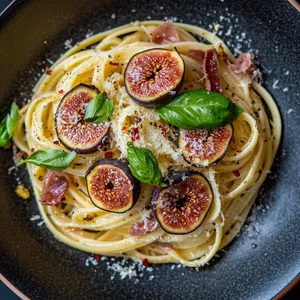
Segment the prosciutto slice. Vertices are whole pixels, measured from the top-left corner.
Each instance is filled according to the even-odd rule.
[[[205,57],[206,52],[202,50],[200,50],[190,49],[189,52],[191,55],[200,60],[203,61]]]
[[[43,205],[46,205],[55,206],[61,203],[61,201],[65,194],[67,190],[69,185],[67,176],[64,173],[56,171],[52,171],[48,170],[45,177],[42,190],[41,200],[40,200]]]
[[[206,81],[205,80],[206,89],[209,91],[215,92],[222,93],[222,89],[220,81],[220,77],[218,71],[219,65],[218,60],[218,56],[216,50],[212,49],[206,50],[208,51],[197,50],[191,49],[189,52],[191,55],[200,60],[203,62],[203,71]]]
[[[255,65],[252,62],[252,58],[250,53],[241,53],[237,59],[235,59],[234,63],[231,63],[229,62],[230,69],[236,74],[244,74],[248,72],[252,73],[255,69]]]
[[[168,44],[173,43],[180,42],[180,39],[177,31],[172,21],[166,21],[166,22],[158,26],[151,34],[151,40],[153,43],[160,44]]]
[[[129,231],[130,234],[134,236],[141,236],[147,233],[149,233],[153,231],[157,228],[157,223],[154,217],[151,212],[150,210],[147,214],[146,219],[141,222],[137,222],[133,224]]]

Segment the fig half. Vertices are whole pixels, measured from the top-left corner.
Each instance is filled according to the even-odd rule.
[[[188,130],[180,130],[178,142],[179,147],[185,160],[189,163],[195,166],[200,167],[207,167],[216,163],[222,159],[226,153],[228,149],[230,143],[233,136],[233,126],[230,124],[220,128],[213,130],[206,129]]]
[[[115,213],[124,213],[132,208],[138,200],[140,192],[140,182],[132,176],[130,169],[127,164],[115,159],[101,159],[93,164],[88,170],[86,174],[86,182],[89,195],[94,205],[103,210]]]
[[[171,234],[186,234],[192,232],[200,226],[209,210],[213,201],[214,196],[209,182],[201,173],[191,172],[177,172],[173,174],[173,178],[170,182],[174,183],[168,187],[158,191],[157,189],[153,192],[152,201],[152,206],[155,217],[163,230]]]
[[[57,136],[60,141],[67,149],[75,151],[78,153],[92,153],[97,151],[98,147],[101,146],[105,136],[107,135],[109,127],[107,123],[103,122],[99,124],[89,123],[84,121],[84,118],[88,104],[100,92],[96,87],[83,84],[79,84],[67,93],[61,100],[58,107],[55,118],[55,125]]]
[[[156,48],[137,53],[130,60],[127,65],[125,72],[125,85],[127,92],[132,99],[134,101],[138,104],[145,107],[156,107],[163,104],[167,104],[171,99],[181,88],[183,81],[185,67],[183,59],[178,52],[169,50]]]

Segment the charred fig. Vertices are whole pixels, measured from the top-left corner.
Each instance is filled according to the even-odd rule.
[[[178,142],[179,147],[185,160],[189,163],[195,166],[200,167],[207,167],[216,163],[222,159],[226,153],[230,143],[233,136],[233,127],[230,123],[229,125],[213,130],[204,129],[190,130],[180,130]]]
[[[140,193],[140,182],[133,177],[127,164],[115,159],[101,159],[93,164],[86,173],[86,182],[89,195],[94,205],[103,210],[115,213],[123,213],[131,209],[137,201]]]
[[[137,53],[129,61],[125,71],[125,85],[127,92],[132,99],[138,104],[145,107],[156,107],[160,105],[168,103],[171,99],[181,88],[183,80],[185,67],[183,59],[177,51],[172,51],[164,49],[160,49],[152,49]]]
[[[213,193],[210,185],[207,179],[202,174],[194,172],[177,172],[172,180],[173,184],[166,188],[162,189],[158,192],[153,193],[152,202],[153,211],[158,222],[163,230],[171,234],[186,234],[192,232],[200,226],[209,210],[213,200]]]
[[[107,135],[109,127],[107,123],[105,122],[98,124],[89,123],[84,121],[85,112],[90,101],[100,93],[96,87],[83,84],[79,84],[67,93],[61,100],[58,107],[55,118],[55,126],[57,135],[59,140],[66,148],[77,152],[78,153],[92,153],[97,151],[98,147],[101,146],[105,136]]]

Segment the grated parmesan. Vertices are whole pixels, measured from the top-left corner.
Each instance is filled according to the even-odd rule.
[[[31,221],[35,221],[40,219],[42,217],[39,215],[35,215],[31,217],[30,220]]]
[[[72,44],[73,40],[74,39],[67,39],[64,43],[65,50],[66,49],[70,49],[74,46]]]
[[[135,284],[139,282],[139,277],[143,277],[145,274],[153,272],[153,268],[144,266],[141,261],[137,260],[132,260],[125,257],[121,260],[117,260],[112,257],[108,257],[102,256],[98,260],[92,255],[85,259],[85,263],[84,263],[86,267],[92,266],[96,266],[103,263],[100,262],[105,261],[105,263],[107,270],[112,271],[112,275],[111,275],[110,279],[113,280],[117,277],[122,280],[127,279],[133,279]],[[150,275],[149,280],[153,280],[155,275]]]
[[[275,80],[272,86],[273,89],[278,89],[279,88],[278,85],[279,80],[277,80],[279,79]]]
[[[141,147],[149,149],[158,160],[158,162],[163,173],[166,174],[169,164],[178,165],[186,165],[185,161],[182,159],[180,151],[173,142],[168,139],[162,132],[162,128],[165,128],[171,135],[171,130],[169,125],[159,118],[158,113],[154,110],[150,110],[134,103],[129,97],[121,81],[120,74],[114,73],[104,82],[104,90],[106,94],[117,102],[114,113],[111,118],[112,139],[116,143],[115,147],[121,152],[120,154],[121,158],[127,158],[127,144],[129,141],[133,141],[137,147]],[[138,119],[140,122],[132,121]],[[132,132],[138,132],[138,134],[134,133]]]

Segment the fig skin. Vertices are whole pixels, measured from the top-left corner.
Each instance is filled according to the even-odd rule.
[[[85,177],[88,193],[91,200],[94,205],[100,209],[106,211],[113,213],[124,213],[130,210],[136,203],[139,197],[141,188],[140,183],[137,179],[133,177],[129,167],[127,164],[119,160],[110,158],[104,158],[93,163],[87,171]],[[130,205],[124,210],[122,210],[122,207],[118,209],[114,210],[102,207],[96,202],[97,200],[92,198],[91,192],[89,187],[90,185],[89,179],[88,177],[91,172],[96,168],[100,166],[101,168],[102,164],[104,166],[111,166],[112,168],[119,169],[122,173],[122,175],[125,175],[129,181],[131,186],[131,205]]]
[[[137,103],[138,105],[149,108],[154,108],[169,103],[174,96],[179,92],[182,86],[184,78],[185,70],[185,66],[184,61],[178,52],[170,50],[159,48],[152,48],[154,49],[147,50],[137,53],[133,56],[132,56],[127,65],[125,70],[124,77],[125,87],[127,92],[133,101]],[[161,51],[161,56],[171,54],[173,59],[178,59],[178,64],[176,67],[180,75],[174,78],[174,85],[171,89],[169,86],[163,94],[161,90],[159,95],[152,94],[152,97],[146,95],[144,99],[140,96],[133,92],[131,86],[135,87],[138,83],[137,82],[129,83],[130,72],[134,71],[138,73],[135,68],[131,70],[132,65],[136,59],[138,59],[144,55],[150,55],[151,52],[156,53]],[[151,71],[154,73],[156,72],[156,66],[154,66],[154,70]],[[154,79],[145,79],[145,82],[149,80],[149,81]],[[151,74],[151,76],[156,76],[155,74]],[[147,71],[143,69],[144,73]],[[178,56],[175,58],[176,54]]]
[[[169,186],[165,188],[154,188],[152,195],[151,203],[153,214],[163,230],[168,233],[173,234],[179,235],[188,234],[196,230],[203,222],[210,209],[213,202],[214,196],[211,186],[209,182],[204,175],[198,172],[191,170],[185,171],[180,171],[169,173],[166,178],[165,183],[169,184]],[[193,177],[195,177],[207,186],[208,196],[208,204],[199,216],[200,220],[196,225],[189,230],[184,230],[186,231],[181,230],[173,229],[168,225],[164,225],[162,220],[160,220],[157,205],[159,198],[166,190],[174,188],[178,189],[181,188],[177,185],[186,180]],[[175,202],[171,204],[176,207],[176,203]]]
[[[67,92],[61,100],[58,106],[57,111],[55,115],[55,121],[54,119],[56,133],[58,139],[64,146],[66,148],[69,150],[74,151],[77,153],[82,154],[90,154],[96,152],[99,148],[99,147],[103,146],[105,138],[107,135],[109,131],[109,125],[103,133],[98,142],[93,145],[89,147],[83,148],[85,147],[73,147],[68,144],[62,137],[58,127],[59,123],[58,119],[59,111],[62,107],[64,104],[65,98],[66,100],[69,96],[71,94],[78,89],[83,88],[89,89],[93,95],[91,95],[91,100],[98,94],[101,92],[93,85],[88,85],[81,83],[72,88],[68,93]],[[91,124],[86,122],[85,122],[83,121],[84,124]]]
[[[230,130],[230,135],[225,144],[223,149],[221,153],[215,153],[216,157],[212,159],[206,164],[200,160],[200,162],[194,162],[188,157],[183,153],[182,144],[182,139],[181,135],[183,131],[181,130],[179,131],[179,135],[177,141],[177,145],[182,151],[182,155],[185,161],[189,164],[196,167],[201,168],[206,168],[215,165],[223,159],[223,158],[226,154],[232,139],[234,135],[234,129],[231,123],[221,128],[226,128]],[[212,132],[219,130],[219,128],[218,128],[214,130],[208,130],[210,135],[211,131]]]

